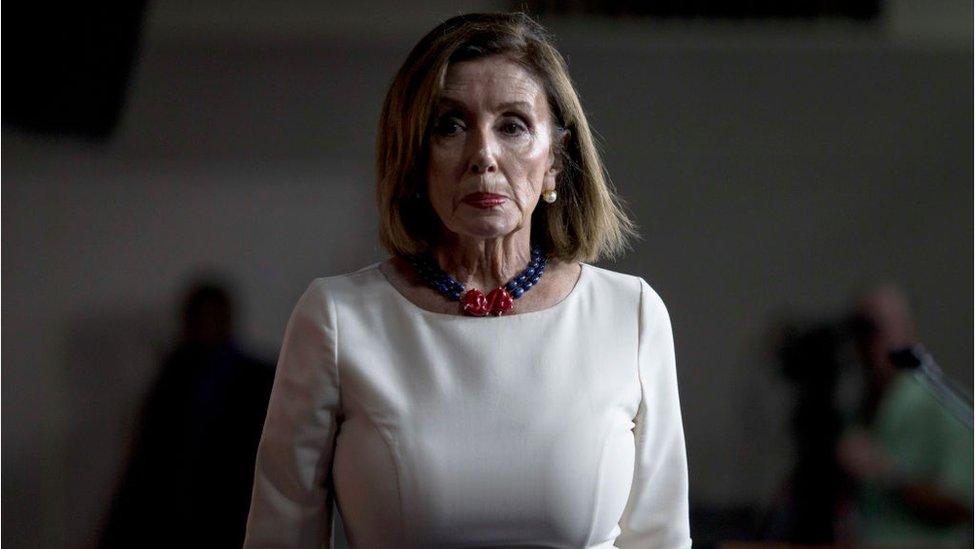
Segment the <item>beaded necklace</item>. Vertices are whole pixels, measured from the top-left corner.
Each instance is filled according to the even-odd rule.
[[[537,284],[546,267],[547,259],[538,246],[533,246],[531,253],[531,260],[524,270],[503,286],[493,289],[486,296],[478,289],[465,290],[465,286],[450,275],[441,270],[433,256],[429,251],[406,258],[427,285],[451,300],[460,302],[462,313],[473,316],[501,315],[514,310],[514,299],[519,299],[524,293]]]

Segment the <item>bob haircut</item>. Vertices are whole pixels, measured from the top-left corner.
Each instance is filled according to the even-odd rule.
[[[550,116],[554,129],[553,144],[561,168],[556,181],[559,199],[551,205],[540,201],[532,216],[532,239],[550,255],[564,260],[593,261],[620,254],[636,231],[610,184],[578,96],[570,79],[565,61],[552,44],[544,28],[525,14],[520,13],[463,14],[444,21],[420,40],[400,68],[386,96],[380,117],[377,142],[377,196],[380,218],[380,239],[383,246],[394,255],[408,255],[428,250],[437,244],[444,228],[426,196],[427,155],[434,103],[442,89],[449,64],[500,54],[524,67],[537,78],[547,95]],[[565,132],[570,133],[563,147],[560,139]]]

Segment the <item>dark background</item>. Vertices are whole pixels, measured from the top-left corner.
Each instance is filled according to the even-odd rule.
[[[96,543],[136,428],[136,413],[176,330],[177,299],[189,278],[203,270],[232,277],[240,300],[239,334],[259,353],[274,357],[292,306],[313,277],[347,272],[387,257],[377,244],[372,172],[376,124],[383,95],[412,44],[442,19],[461,12],[511,9],[506,2],[376,2],[333,5],[301,0],[270,3],[179,0],[92,11],[8,10],[4,56],[3,215],[3,541],[10,547],[90,547]],[[973,93],[972,3],[963,1],[915,2],[903,0],[866,5],[867,18],[827,12],[823,18],[763,13],[749,17],[619,16],[592,14],[587,8],[543,18],[568,62],[613,180],[644,236],[624,259],[601,266],[645,277],[669,306],[675,337],[697,539],[714,539],[722,523],[699,517],[755,517],[772,504],[794,457],[789,421],[794,392],[779,372],[770,335],[786,320],[840,320],[861,290],[881,280],[899,283],[911,299],[920,336],[946,371],[967,387],[973,386]],[[856,394],[856,371],[845,370],[842,396]]]

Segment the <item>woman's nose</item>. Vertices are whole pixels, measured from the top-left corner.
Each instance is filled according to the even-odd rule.
[[[481,130],[473,132],[472,141],[472,146],[474,150],[469,163],[469,171],[475,174],[479,174],[497,171],[496,154],[494,150],[495,145],[491,132],[481,128]]]
[[[489,173],[497,171],[497,167],[493,159],[487,156],[471,161],[471,171],[476,174]]]

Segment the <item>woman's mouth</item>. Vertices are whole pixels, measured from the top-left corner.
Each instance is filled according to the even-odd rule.
[[[506,200],[506,196],[491,193],[478,192],[474,193],[471,193],[462,198],[462,201],[467,204],[477,208],[486,209],[492,208],[501,204]]]

